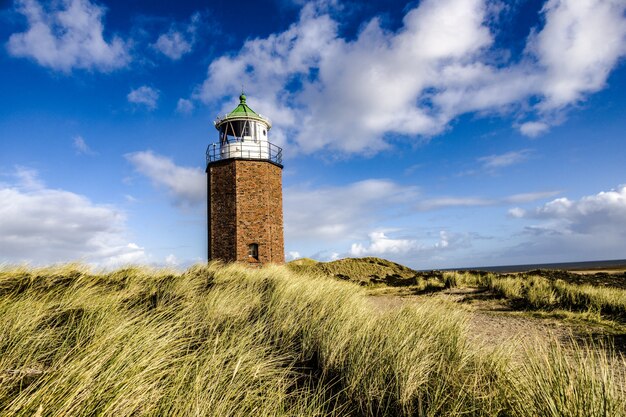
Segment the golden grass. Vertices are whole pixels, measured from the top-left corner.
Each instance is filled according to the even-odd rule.
[[[446,282],[453,282],[455,286],[473,286],[489,288],[504,297],[517,302],[531,309],[542,310],[552,310],[559,309],[593,313],[626,322],[626,290],[620,288],[595,286],[587,284],[572,284],[560,279],[552,280],[539,276],[522,276],[518,275],[500,276],[493,274],[486,274],[480,275],[467,272],[444,272],[444,278]]]
[[[287,267],[296,272],[312,274],[322,274],[340,279],[349,280],[363,285],[378,284],[401,285],[411,285],[415,283],[416,271],[404,266],[381,258],[373,257],[367,257],[363,258],[346,258],[328,262],[318,262],[308,258],[298,259],[289,263]]]
[[[584,346],[574,348],[574,354],[551,342],[526,347],[520,361],[506,348],[493,352],[468,342],[467,313],[446,302],[436,299],[379,313],[369,302],[365,290],[354,284],[331,279],[321,275],[295,273],[286,268],[272,266],[257,270],[214,263],[190,268],[185,272],[131,268],[98,275],[79,265],[43,269],[7,268],[0,270],[0,415],[224,416],[449,416],[624,415],[624,398],[609,363],[618,359]]]

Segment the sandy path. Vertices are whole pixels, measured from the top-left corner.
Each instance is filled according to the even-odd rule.
[[[544,339],[552,336],[566,344],[573,337],[580,337],[580,325],[572,324],[555,318],[533,317],[514,310],[503,300],[486,291],[474,288],[454,288],[429,295],[372,295],[369,300],[378,308],[382,310],[399,306],[408,303],[419,303],[427,297],[440,297],[456,302],[470,314],[470,338],[477,342],[492,346],[500,345],[506,342],[539,338]],[[589,333],[594,333],[591,326]]]

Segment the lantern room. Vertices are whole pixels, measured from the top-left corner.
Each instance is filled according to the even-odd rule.
[[[209,145],[207,152],[207,164],[220,160],[236,158],[241,159],[258,159],[267,160],[278,165],[282,165],[282,149],[268,141],[269,131],[272,127],[269,119],[253,111],[246,103],[246,95],[242,93],[239,98],[241,103],[232,111],[224,116],[218,116],[214,124],[219,133],[219,142]]]

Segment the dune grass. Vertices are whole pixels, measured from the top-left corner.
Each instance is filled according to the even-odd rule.
[[[610,364],[620,360],[603,349],[580,345],[566,351],[555,342],[537,341],[513,347],[489,350],[468,341],[467,313],[450,303],[435,299],[382,312],[373,308],[363,287],[314,274],[295,273],[287,268],[273,266],[253,271],[237,265],[212,264],[193,267],[183,273],[142,268],[130,268],[99,275],[77,265],[43,269],[7,268],[0,270],[0,415],[135,416],[189,415],[228,416],[516,416],[625,415],[624,393]]]
[[[346,258],[328,262],[318,262],[308,258],[298,259],[289,263],[287,267],[296,272],[311,274],[321,274],[357,283],[361,285],[374,285],[378,284],[395,285],[412,285],[416,283],[416,272],[410,268],[381,258],[373,257],[366,257],[362,258]]]
[[[561,309],[582,312],[588,312],[611,318],[622,322],[626,320],[626,290],[621,288],[595,286],[587,284],[572,284],[560,279],[550,280],[540,276],[529,276],[519,275],[501,276],[494,274],[475,274],[467,272],[444,272],[445,283],[451,286],[469,286],[484,287],[489,289],[521,306],[531,309],[540,310],[550,310]]]
[[[296,272],[307,274],[320,274],[356,283],[369,288],[371,294],[389,293],[418,294],[435,292],[459,286],[479,287],[491,290],[502,297],[510,300],[515,308],[542,311],[562,310],[587,313],[622,322],[626,321],[626,290],[617,278],[609,279],[612,285],[594,285],[587,283],[578,275],[562,271],[535,271],[539,273],[547,273],[552,279],[540,275],[524,273],[506,275],[476,271],[438,271],[418,272],[398,264],[380,258],[368,257],[366,258],[348,258],[330,262],[318,262],[307,258],[294,261],[288,264],[288,268]],[[594,276],[586,281],[598,281]],[[577,282],[567,282],[571,278]]]

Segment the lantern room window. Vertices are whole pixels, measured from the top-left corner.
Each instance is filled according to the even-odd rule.
[[[253,243],[248,245],[248,254],[249,258],[251,258],[257,260],[259,259],[258,252],[258,245],[257,243]]]

